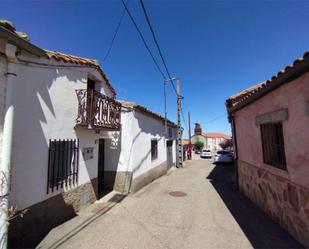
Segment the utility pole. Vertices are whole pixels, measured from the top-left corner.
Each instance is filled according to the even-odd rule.
[[[177,102],[177,150],[178,162],[176,166],[179,167],[177,168],[183,167],[183,155],[182,140],[182,136],[181,117],[181,99],[182,97],[180,95],[180,83],[179,79],[176,79],[176,84]]]
[[[171,81],[176,80],[176,86],[177,104],[177,132],[176,151],[176,167],[178,168],[183,167],[183,156],[182,137],[181,117],[181,101],[182,97],[180,94],[180,83],[179,79],[174,77],[175,78],[165,79],[164,82],[164,88],[165,108],[165,122],[167,122],[167,118],[166,103],[166,92],[165,87],[167,82]]]
[[[166,138],[168,133],[167,130],[167,105],[166,90],[166,85],[167,81],[165,79],[164,81],[164,104],[165,120],[165,125],[164,130],[165,128],[164,133]]]
[[[190,117],[190,112],[188,112],[188,120],[189,134],[189,147],[191,151],[192,154],[192,148],[191,139],[191,132]],[[192,160],[192,155],[191,156],[190,160]]]

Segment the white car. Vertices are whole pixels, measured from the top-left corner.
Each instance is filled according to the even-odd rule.
[[[222,150],[219,151],[218,150],[214,157],[214,162],[232,162],[234,161],[234,157],[232,153],[228,151]]]
[[[212,158],[212,154],[210,150],[204,149],[203,149],[200,155],[201,158]]]

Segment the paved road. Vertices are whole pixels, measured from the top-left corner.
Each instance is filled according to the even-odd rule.
[[[173,171],[157,180],[135,194],[127,197],[102,216],[95,220],[75,235],[63,243],[59,248],[96,248],[119,249],[128,248],[137,249],[141,248],[145,249],[174,248],[181,249],[190,248],[194,249],[217,248],[297,248],[301,246],[273,222],[245,197],[234,189],[232,179],[233,165],[214,165],[208,160],[197,160],[191,161],[182,169]],[[180,197],[174,197],[169,194],[174,191],[181,191],[187,195]]]

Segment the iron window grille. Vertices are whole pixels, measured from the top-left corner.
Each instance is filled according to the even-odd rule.
[[[263,159],[264,163],[268,164],[274,167],[281,169],[286,170],[286,161],[284,145],[284,139],[283,134],[282,123],[281,122],[277,122],[275,123],[271,123],[261,124],[260,128],[261,128],[262,147],[263,153]]]
[[[151,140],[151,160],[154,160],[158,158],[158,141],[156,139],[152,139],[154,140]]]
[[[48,174],[47,195],[49,191],[53,192],[55,188],[56,190],[63,188],[64,184],[67,188],[68,185],[71,186],[77,183],[78,179],[79,152],[79,139],[75,140],[49,140],[49,147],[48,170]]]

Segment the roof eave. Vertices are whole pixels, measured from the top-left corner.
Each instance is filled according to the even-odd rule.
[[[19,37],[11,31],[7,29],[2,26],[0,26],[0,37],[2,37],[6,40],[14,45],[23,49],[32,54],[41,57],[46,55],[44,54],[46,54],[44,50],[21,38]]]
[[[235,105],[228,108],[228,112],[231,114],[236,112],[257,100],[261,98],[270,92],[276,89],[282,85],[286,83],[288,83],[294,80],[304,73],[308,72],[309,68],[309,60],[307,59],[303,59],[305,60],[300,61],[293,67],[289,70],[284,73],[278,74],[276,78],[272,79],[271,82],[266,87],[262,88],[254,94],[253,94],[246,99],[239,103]]]

